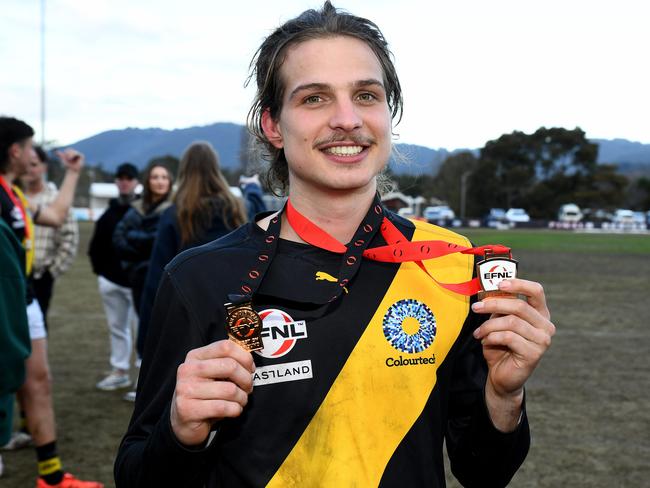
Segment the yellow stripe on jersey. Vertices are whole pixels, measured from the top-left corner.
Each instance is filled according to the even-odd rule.
[[[366,487],[378,485],[391,456],[422,412],[436,382],[436,371],[447,355],[459,334],[469,309],[469,299],[439,287],[414,263],[403,263],[378,308],[308,427],[269,483],[270,487],[325,486]],[[384,316],[390,307],[401,300],[415,300],[426,305],[436,318],[436,334],[432,344],[422,352],[416,353],[401,352],[391,345],[384,335],[383,328]],[[454,254],[425,263],[431,274],[442,282],[459,282],[468,280],[472,277],[473,256]],[[467,246],[467,240],[451,232],[426,224],[417,223],[413,241],[439,239]],[[414,359],[418,364],[400,365],[400,356],[404,359]]]
[[[34,240],[34,224],[29,211],[29,204],[26,198],[20,188],[14,185],[12,188],[20,200],[25,210],[27,233],[25,234],[30,237],[24,239],[22,244],[25,250],[26,262],[25,264],[26,268],[26,275],[29,276],[32,269],[35,251]]]

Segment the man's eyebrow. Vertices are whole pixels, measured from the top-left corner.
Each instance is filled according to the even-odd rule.
[[[381,81],[374,79],[367,79],[363,80],[360,80],[354,83],[353,86],[358,88],[372,86],[378,86],[383,89],[384,89],[384,85]]]
[[[309,83],[300,85],[295,88],[291,93],[289,97],[289,101],[296,96],[299,92],[307,90],[328,90],[331,86],[325,83],[320,83],[314,82],[316,83]]]
[[[308,83],[297,86],[291,93],[289,97],[289,101],[302,91],[309,90],[328,90],[331,88],[329,84],[325,83],[313,82],[315,83]],[[384,83],[378,80],[370,78],[370,79],[359,80],[354,82],[352,85],[355,88],[360,88],[372,86],[376,86],[384,90]]]

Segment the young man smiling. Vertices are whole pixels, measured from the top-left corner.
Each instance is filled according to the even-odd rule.
[[[526,301],[498,298],[481,303],[471,299],[475,251],[465,238],[438,227],[407,221],[387,211],[377,198],[378,177],[390,156],[392,120],[401,114],[401,90],[385,39],[373,22],[338,11],[327,1],[320,11],[309,10],[275,30],[259,48],[252,68],[258,92],[249,116],[250,127],[267,153],[271,187],[288,192],[289,200],[281,212],[265,216],[222,239],[180,255],[168,265],[157,295],[134,414],[116,461],[116,486],[444,486],[443,441],[447,446],[452,471],[465,486],[506,486],[527,454],[529,439],[523,388],[550,343],[554,331],[540,284],[517,279],[503,282],[502,289],[528,297]],[[262,349],[248,353],[247,334],[234,341],[242,315],[254,324],[254,309],[262,323]]]

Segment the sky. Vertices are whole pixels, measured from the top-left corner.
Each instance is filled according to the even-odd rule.
[[[650,3],[637,0],[427,0],[343,0],[332,2],[338,7],[377,22],[391,46],[404,95],[404,116],[395,130],[398,142],[443,149],[477,148],[503,134],[518,130],[530,133],[541,127],[581,127],[589,138],[622,138],[650,144],[650,28]],[[2,0],[0,19],[0,113],[27,121],[36,131],[36,139],[68,144],[107,130],[130,127],[175,129],[221,122],[244,123],[254,91],[244,87],[251,57],[261,42],[278,25],[306,9],[319,7],[318,1],[282,0],[219,1],[207,0],[45,0],[45,128],[41,123],[41,0]]]

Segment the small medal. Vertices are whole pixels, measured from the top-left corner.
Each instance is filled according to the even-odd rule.
[[[478,293],[478,299],[482,300],[486,298],[500,297],[505,298],[518,298],[517,294],[499,290],[498,285],[502,280],[516,278],[518,266],[518,262],[512,259],[511,253],[505,254],[494,254],[490,252],[486,252],[484,259],[476,264],[477,272],[481,289]]]
[[[253,310],[251,301],[247,301],[240,304],[226,303],[225,305],[227,313],[226,324],[226,328],[229,339],[233,341],[249,352],[263,349],[263,344],[261,336],[262,328],[262,321],[259,315]]]

